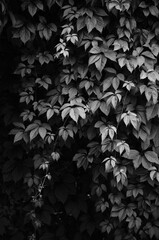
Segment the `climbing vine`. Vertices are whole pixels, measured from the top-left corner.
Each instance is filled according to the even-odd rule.
[[[1,0],[0,5],[0,54],[2,59],[0,75],[1,83],[0,93],[1,121],[0,131],[2,137],[0,151],[2,157],[0,163],[1,176],[0,231],[1,239],[24,240],[49,240],[53,239],[62,240],[72,239],[79,240],[113,239],[118,240],[159,239],[159,233],[159,90],[159,5],[158,0],[136,1],[126,0],[45,0]]]

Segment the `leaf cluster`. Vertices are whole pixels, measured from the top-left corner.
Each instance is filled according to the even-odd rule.
[[[78,1],[70,0],[23,0],[15,0],[11,1],[3,0],[0,4],[0,54],[4,60],[2,64],[0,96],[1,114],[0,122],[1,142],[0,152],[2,157],[0,162],[1,178],[0,176],[2,202],[0,206],[0,236],[4,239],[21,240],[26,239],[33,240],[65,240],[69,239],[78,240],[112,239],[117,240],[159,239],[159,233],[159,95],[159,4],[157,0],[146,1],[136,0],[102,0],[98,1],[82,0]]]

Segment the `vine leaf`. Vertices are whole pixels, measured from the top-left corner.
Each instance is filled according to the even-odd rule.
[[[144,154],[147,160],[152,163],[155,163],[159,165],[159,161],[158,156],[154,151],[146,151],[145,154]]]

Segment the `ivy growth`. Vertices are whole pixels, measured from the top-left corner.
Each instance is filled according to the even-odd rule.
[[[40,0],[1,0],[0,5],[0,52],[2,59],[0,76],[1,80],[0,96],[1,112],[1,125],[0,130],[2,137],[0,151],[2,157],[0,163],[1,174],[0,181],[1,185],[0,224],[0,236],[4,239],[21,240],[25,239],[32,240],[65,240],[69,239],[78,240],[112,239],[116,240],[131,239],[135,240],[142,239],[146,240],[159,238],[159,110],[159,8],[158,0],[97,0],[48,0],[44,1]]]

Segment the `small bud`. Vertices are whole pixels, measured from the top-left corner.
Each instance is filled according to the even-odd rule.
[[[46,176],[47,179],[50,180],[51,180],[52,177],[50,173],[49,172]]]
[[[40,194],[43,188],[43,186],[39,185],[38,190],[38,191]]]
[[[37,207],[41,208],[43,204],[44,203],[42,198],[37,199],[34,203],[35,207]]]
[[[51,156],[53,160],[58,161],[60,157],[60,154],[57,152],[52,152]]]
[[[41,226],[41,221],[37,219],[33,222],[35,224],[33,225],[37,228],[40,228]]]
[[[32,235],[28,237],[28,240],[36,240],[36,237],[33,233]]]
[[[43,163],[42,163],[39,168],[40,169],[46,170],[45,169],[47,170],[49,166],[49,162],[47,161]]]

